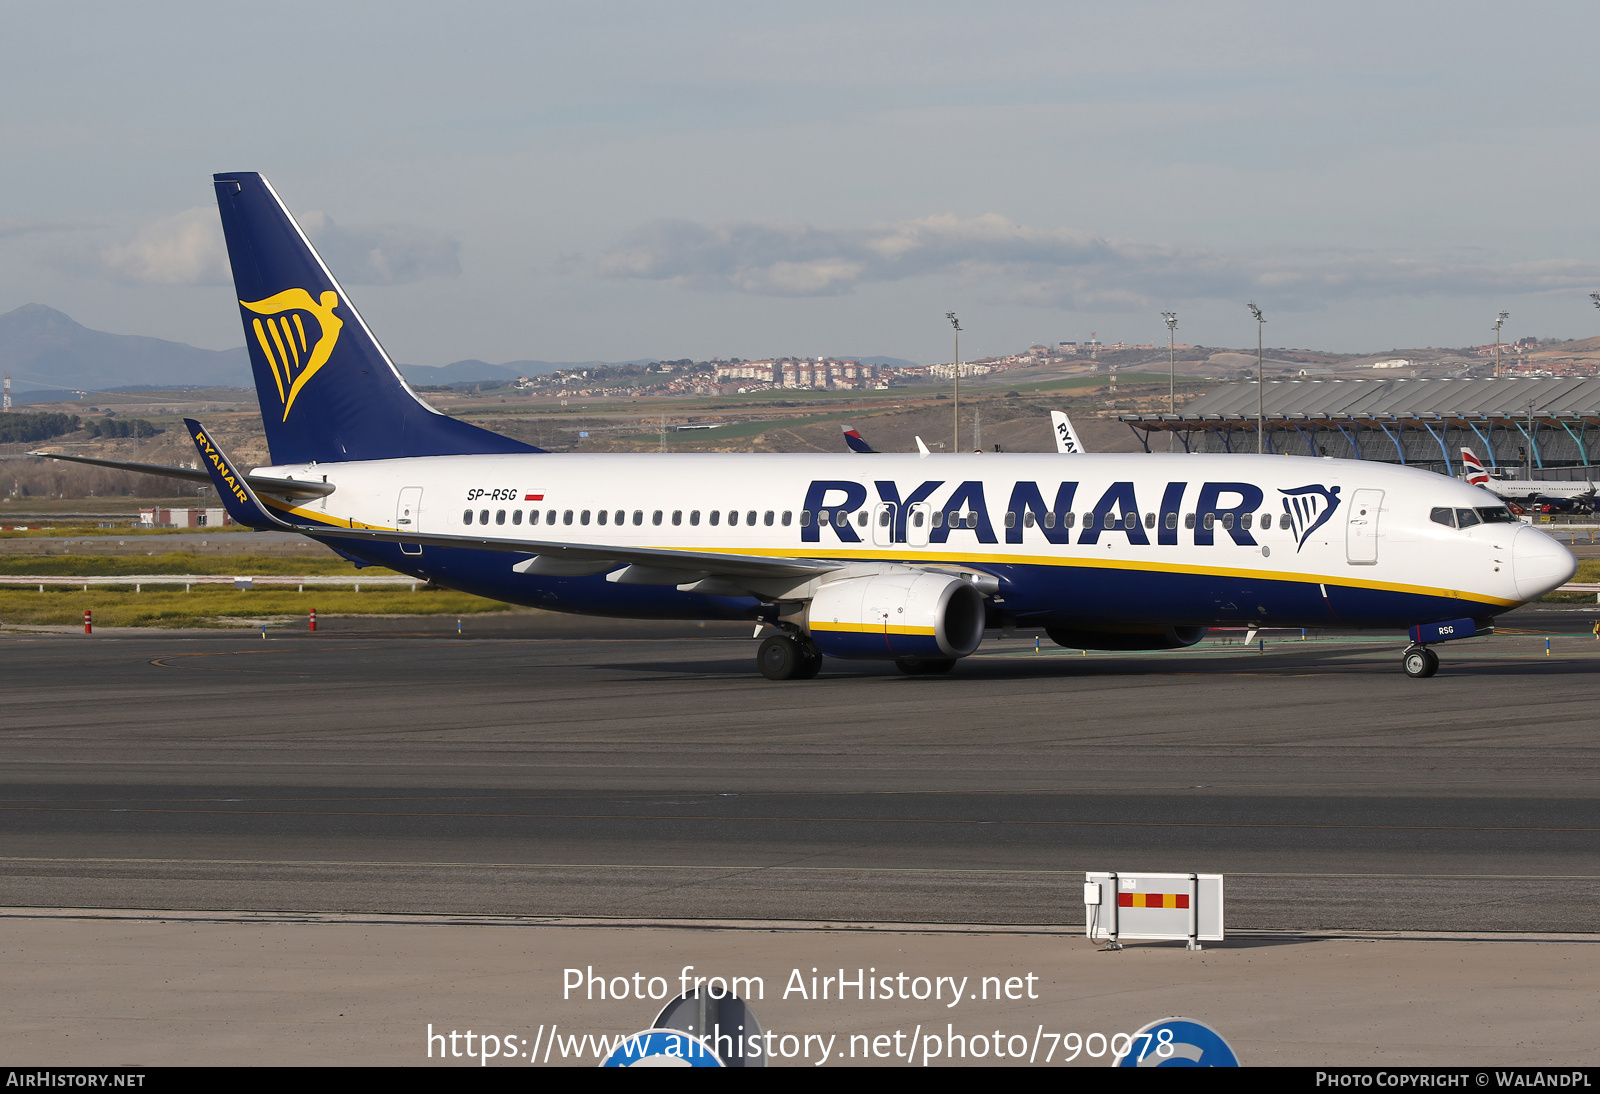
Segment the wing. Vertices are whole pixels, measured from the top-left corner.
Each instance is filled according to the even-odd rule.
[[[37,451],[29,455],[104,467],[157,476],[211,484],[212,476],[208,470],[184,468]],[[255,490],[275,496],[291,498],[314,498],[326,496],[334,492],[335,486],[326,483],[290,480],[258,475],[247,475],[246,479]]]

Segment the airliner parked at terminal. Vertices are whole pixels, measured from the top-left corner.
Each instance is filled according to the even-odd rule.
[[[1597,486],[1591,481],[1576,482],[1553,480],[1522,480],[1502,479],[1491,476],[1471,448],[1461,447],[1463,477],[1469,485],[1479,486],[1502,498],[1525,502],[1554,503],[1593,511]]]
[[[1576,569],[1570,551],[1515,519],[1491,493],[1429,472],[1369,462],[1268,455],[1043,454],[714,455],[552,454],[437,412],[412,392],[269,184],[254,172],[215,175],[215,186],[273,464],[243,474],[201,425],[188,423],[206,471],[236,521],[311,536],[362,565],[377,564],[473,594],[559,611],[628,617],[755,620],[773,629],[756,658],[769,679],[815,676],[826,656],[894,661],[906,673],[943,672],[977,649],[988,626],[1040,627],[1062,646],[1119,651],[1190,646],[1212,625],[1413,629],[1405,671],[1428,677],[1439,664],[1428,644],[1484,631],[1494,616],[1560,586]],[[203,472],[90,460],[192,479]]]

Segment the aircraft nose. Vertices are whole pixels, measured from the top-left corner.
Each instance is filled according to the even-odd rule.
[[[1569,549],[1548,536],[1532,528],[1519,529],[1512,544],[1513,575],[1517,594],[1522,600],[1534,600],[1567,582],[1577,570],[1577,559]]]

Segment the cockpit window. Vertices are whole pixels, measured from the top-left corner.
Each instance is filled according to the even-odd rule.
[[[1456,514],[1458,527],[1463,528],[1471,527],[1483,523],[1474,510],[1469,508],[1456,509]]]
[[[1517,523],[1516,518],[1507,507],[1481,507],[1476,510],[1477,515],[1481,518],[1484,523]]]
[[[1451,508],[1437,507],[1431,510],[1430,515],[1430,521],[1449,527],[1454,527],[1454,513]]]

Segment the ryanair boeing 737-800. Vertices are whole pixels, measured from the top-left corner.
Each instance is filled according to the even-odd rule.
[[[891,660],[907,673],[943,672],[977,649],[987,627],[1036,627],[1072,649],[1147,650],[1188,647],[1213,626],[1410,629],[1403,667],[1413,676],[1431,676],[1439,664],[1430,644],[1485,632],[1495,615],[1546,594],[1576,570],[1570,551],[1515,518],[1490,492],[1403,465],[1272,455],[1038,454],[722,455],[552,454],[438,412],[413,393],[271,186],[257,173],[228,173],[213,178],[273,464],[242,472],[198,422],[187,423],[206,471],[87,460],[182,478],[209,477],[238,523],[310,536],[348,557],[485,597],[557,611],[637,618],[746,619],[770,626],[756,659],[769,679],[814,677],[826,657]]]

